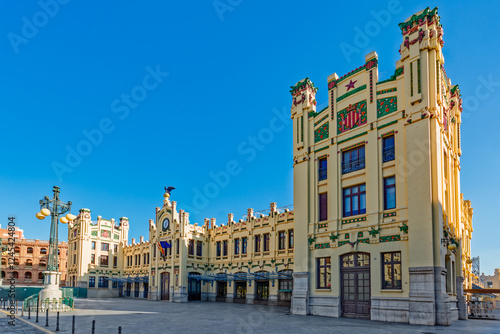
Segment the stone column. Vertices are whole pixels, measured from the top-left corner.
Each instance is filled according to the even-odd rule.
[[[293,285],[291,313],[294,314],[306,315],[310,313],[309,310],[309,285],[308,280],[309,272],[293,272]]]
[[[463,291],[463,284],[464,278],[460,276],[457,276],[456,279],[457,294],[458,304],[458,318],[461,320],[467,320],[468,318],[467,302]]]

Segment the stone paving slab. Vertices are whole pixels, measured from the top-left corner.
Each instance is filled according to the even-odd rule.
[[[118,326],[122,326],[122,333],[152,333],[157,334],[180,333],[216,333],[220,334],[253,333],[366,333],[374,334],[384,333],[417,333],[421,334],[462,333],[500,334],[500,321],[490,320],[478,320],[456,321],[450,326],[418,326],[371,321],[367,320],[293,315],[289,313],[289,308],[227,303],[204,302],[175,303],[135,299],[113,298],[109,299],[75,299],[76,310],[60,314],[60,333],[71,333],[71,325],[72,315],[76,315],[76,334],[91,333],[92,320],[96,320],[96,334],[105,334],[118,333]],[[48,329],[55,331],[55,314],[50,314]],[[45,314],[40,316],[38,325],[45,326]],[[34,323],[34,314],[30,322]]]

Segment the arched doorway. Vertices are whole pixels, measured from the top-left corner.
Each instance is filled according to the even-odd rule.
[[[226,301],[227,293],[227,286],[226,275],[221,273],[217,275],[217,288],[216,301],[219,302],[224,302]]]
[[[167,272],[163,272],[160,277],[161,281],[161,300],[169,300],[170,274]]]
[[[261,277],[257,278],[255,281],[255,295],[254,304],[262,304],[267,305],[269,300],[269,279],[263,278],[267,275],[267,271],[258,271],[260,272],[256,272],[256,274],[261,274]]]
[[[342,316],[344,317],[370,319],[370,255],[366,253],[350,253],[341,256],[341,296]]]
[[[192,277],[188,277],[188,300],[191,301],[201,300],[201,280]],[[189,272],[189,276],[198,275],[202,275],[199,273],[193,272]]]

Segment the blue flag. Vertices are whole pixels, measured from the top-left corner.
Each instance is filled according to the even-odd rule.
[[[164,241],[161,241],[160,243],[162,248],[171,248],[171,246],[168,242]]]

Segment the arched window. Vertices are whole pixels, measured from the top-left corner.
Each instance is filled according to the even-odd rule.
[[[41,248],[40,250],[40,254],[43,254],[41,255],[47,254],[47,249],[45,248]]]
[[[1,271],[1,278],[4,279],[6,274],[5,275],[5,271]]]
[[[43,280],[44,276],[44,274],[40,272],[38,275],[38,279],[41,280]]]
[[[27,250],[27,254],[33,254],[33,248],[32,247],[28,247]]]
[[[39,264],[39,267],[46,267],[46,261],[42,260],[41,260]]]
[[[20,259],[16,258],[14,260],[14,265],[17,266],[19,265],[19,260]]]
[[[6,258],[2,258],[1,260],[1,264],[2,266],[6,266],[7,264],[7,259]]]
[[[17,245],[14,249],[14,250],[16,254],[20,253],[20,247],[18,246]]]
[[[31,281],[32,279],[32,273],[30,272],[26,272],[25,275],[25,281]]]
[[[32,263],[33,264],[31,259],[27,259],[26,262],[26,267],[32,267]]]
[[[19,276],[17,271],[13,271],[12,274],[12,276],[16,279],[18,279],[18,275]]]

